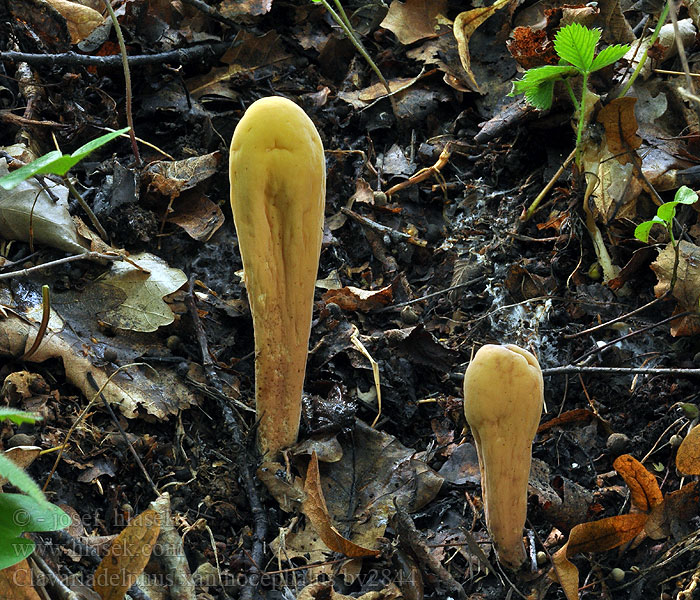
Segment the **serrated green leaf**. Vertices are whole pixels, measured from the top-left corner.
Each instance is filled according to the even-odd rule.
[[[93,140],[82,146],[70,155],[65,155],[57,150],[42,156],[28,164],[0,178],[0,187],[9,191],[23,181],[35,175],[53,174],[63,176],[75,165],[96,149],[104,145],[113,139],[127,132],[129,127],[116,131],[110,132]]]
[[[553,96],[553,90],[554,82],[569,76],[575,75],[579,72],[572,66],[564,66],[549,65],[527,70],[522,79],[513,82],[513,88],[509,95],[525,94],[526,101],[540,110],[545,110],[551,107]]]
[[[595,57],[591,66],[591,72],[599,70],[614,63],[625,55],[629,50],[631,46],[624,44],[626,45],[613,45],[604,49]]]
[[[641,223],[635,228],[634,235],[636,238],[645,243],[648,243],[648,240],[651,228],[656,224],[660,224],[665,226],[665,222],[658,217],[654,217],[654,219],[646,221]]]
[[[585,72],[590,72],[594,57],[595,48],[600,38],[601,33],[601,29],[590,29],[578,23],[573,23],[564,27],[556,34],[554,42],[555,50],[560,57],[574,66]]]
[[[12,408],[0,407],[0,420],[9,420],[18,425],[25,423],[33,423],[43,418],[40,415]]]
[[[525,93],[525,100],[531,105],[540,110],[546,110],[550,108],[553,102],[553,95],[554,81],[545,81],[534,87],[528,89]]]

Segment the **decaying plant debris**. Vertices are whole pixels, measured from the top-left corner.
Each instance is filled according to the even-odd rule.
[[[440,0],[326,3],[301,0],[114,1],[112,17],[102,1],[0,1],[0,175],[59,148],[61,157],[106,133],[131,126],[131,130],[73,165],[66,176],[43,175],[0,193],[0,336],[2,404],[41,415],[39,425],[0,421],[1,446],[75,522],[69,530],[35,535],[36,557],[0,572],[0,596],[18,598],[120,597],[187,600],[238,598],[561,598],[690,598],[697,580],[698,548],[698,376],[700,372],[700,205],[678,204],[671,239],[665,226],[651,226],[648,244],[634,238],[635,225],[651,219],[681,186],[700,189],[696,72],[699,13],[691,3],[656,28],[665,8],[607,2],[578,5],[495,3],[485,6]],[[256,449],[254,334],[241,258],[229,203],[228,152],[234,129],[251,103],[266,96],[287,97],[310,117],[325,147],[327,193],[298,444],[263,463]],[[545,407],[534,444],[523,541],[526,561],[517,572],[499,564],[484,519],[477,450],[462,410],[462,378],[472,356],[483,344],[515,344],[535,356],[543,370]],[[600,32],[596,54],[616,44],[630,44],[627,55],[590,74],[586,90],[557,81],[550,110],[539,111],[508,94],[524,70],[557,64],[556,33],[571,22]],[[338,23],[351,29],[387,81],[381,82]],[[571,100],[586,93],[585,114],[577,115]],[[578,157],[574,151],[578,118],[584,118]],[[124,557],[154,553],[149,562]],[[119,36],[129,65],[128,85]]]

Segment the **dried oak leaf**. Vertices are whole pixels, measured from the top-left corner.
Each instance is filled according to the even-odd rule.
[[[700,474],[700,424],[691,429],[687,436],[683,440],[677,451],[676,460],[676,466],[679,472],[685,475],[696,475]]]
[[[556,65],[558,62],[558,57],[555,51],[553,42],[548,38],[547,33],[543,30],[539,30],[526,27],[517,27],[512,31],[513,38],[507,42],[507,48],[517,63],[525,69],[529,69],[545,65]]]
[[[645,525],[644,531],[651,539],[658,540],[677,534],[681,538],[685,524],[693,517],[697,516],[700,508],[700,490],[697,486],[697,482],[692,482],[678,490],[667,494],[662,502],[653,508]]]

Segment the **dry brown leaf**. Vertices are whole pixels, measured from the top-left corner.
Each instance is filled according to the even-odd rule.
[[[549,575],[554,581],[558,581],[562,588],[567,600],[578,600],[578,593],[579,573],[577,567],[567,559],[568,544],[566,544],[552,555],[552,560],[553,568]]]
[[[72,43],[76,44],[88,37],[96,27],[102,24],[104,20],[101,14],[92,8],[67,0],[47,0],[66,20]]]
[[[148,165],[146,173],[150,190],[156,190],[168,198],[176,198],[183,192],[193,188],[216,173],[222,157],[220,152],[216,151],[205,155],[192,157],[187,159],[175,161],[155,161]]]
[[[624,515],[620,515],[578,525],[571,530],[567,544],[567,556],[571,557],[582,552],[601,552],[615,548],[631,540],[642,530],[649,515],[638,513]]]
[[[109,551],[95,571],[93,588],[104,600],[122,600],[127,590],[132,586],[147,564],[160,531],[160,517],[156,511],[149,508],[131,520],[127,526],[115,539]]]
[[[616,516],[578,525],[571,530],[567,543],[553,555],[552,560],[554,568],[549,577],[559,581],[568,600],[578,600],[578,569],[568,559],[581,552],[601,552],[615,548],[632,540],[642,531],[649,515],[641,513]]]
[[[223,16],[230,19],[235,19],[242,16],[257,16],[268,13],[271,9],[272,4],[272,0],[223,0],[217,7],[217,11]]]
[[[392,301],[393,295],[392,285],[376,290],[371,291],[349,286],[338,289],[328,290],[322,297],[325,303],[333,303],[338,305],[341,309],[351,311],[360,310],[358,311],[367,312],[376,308],[386,306]]]
[[[481,93],[481,90],[471,70],[471,60],[469,50],[469,42],[471,37],[474,32],[480,25],[494,14],[497,10],[501,9],[511,2],[511,0],[497,0],[491,6],[478,8],[463,12],[458,15],[454,22],[453,31],[458,44],[460,59],[467,76],[467,82],[473,91]]]
[[[545,30],[541,29],[535,29],[528,27],[516,27],[512,33],[512,39],[508,41],[507,46],[508,50],[519,65],[526,69],[533,68],[549,64],[556,65],[558,61],[553,42],[549,39]]]
[[[676,466],[679,472],[685,475],[700,475],[700,425],[695,425],[683,440],[677,451],[676,460]]]
[[[574,410],[567,411],[556,417],[540,425],[537,431],[538,434],[548,430],[554,427],[576,423],[587,422],[598,418],[594,412],[588,409],[572,409]]]
[[[646,513],[663,501],[663,495],[653,474],[648,471],[640,462],[628,454],[619,456],[612,465],[615,469],[625,481],[630,490],[632,505],[639,510]]]
[[[447,7],[447,0],[408,0],[404,2],[393,0],[385,17],[380,26],[392,32],[402,44],[407,45],[423,39],[436,37],[436,27],[439,15],[444,14]]]
[[[326,504],[321,485],[318,459],[315,452],[313,452],[307,470],[304,490],[306,497],[302,505],[302,510],[329,549],[349,557],[356,557],[375,556],[379,555],[379,551],[359,546],[341,535],[339,531],[333,526]]]
[[[174,201],[172,205],[172,213],[168,216],[167,221],[174,223],[183,229],[189,236],[198,241],[205,242],[223,225],[225,218],[221,209],[218,205],[212,202],[204,195],[196,190],[190,193],[185,193]]]
[[[633,97],[622,97],[613,100],[598,112],[597,120],[605,126],[607,145],[609,150],[623,166],[634,160],[632,152],[641,146],[642,140],[637,134],[638,125],[634,112],[634,106],[637,100]]]
[[[20,562],[4,569],[0,570],[0,597],[4,600],[41,600],[33,585],[33,581],[32,572],[26,559]]]
[[[679,301],[675,313],[690,311],[697,313],[700,296],[700,247],[681,239],[678,245],[679,255],[679,261],[677,273],[677,280],[672,293],[673,297]],[[672,245],[668,244],[666,248],[660,252],[657,259],[651,266],[659,281],[654,290],[656,296],[660,297],[669,290],[675,258],[675,252]],[[673,336],[700,335],[700,318],[696,313],[672,322],[670,330]]]
[[[4,569],[0,570],[0,597],[4,600],[41,600],[33,585],[33,581],[32,572],[26,559],[20,562]]]
[[[698,510],[700,506],[700,490],[697,486],[697,482],[692,482],[678,490],[667,494],[662,502],[653,508],[645,525],[645,532],[651,539],[658,540],[671,536],[679,526],[698,514]]]

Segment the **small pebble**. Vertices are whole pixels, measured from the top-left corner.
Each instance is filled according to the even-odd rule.
[[[181,343],[181,339],[177,336],[176,335],[172,335],[167,338],[166,342],[166,346],[172,351],[176,350],[180,347]]]
[[[547,563],[548,559],[546,552],[542,551],[538,551],[536,557],[537,562],[538,566],[542,566]]]
[[[614,455],[618,455],[624,453],[628,446],[630,442],[629,438],[626,434],[622,433],[612,433],[608,438],[606,442],[606,448]]]
[[[613,568],[610,573],[611,577],[616,583],[620,583],[624,580],[625,576],[625,571],[619,568]]]
[[[418,322],[419,317],[411,306],[406,306],[401,310],[400,315],[403,322],[408,325],[412,325]]]
[[[676,448],[680,446],[683,440],[683,439],[680,435],[676,434],[669,439],[669,443],[672,447]]]

